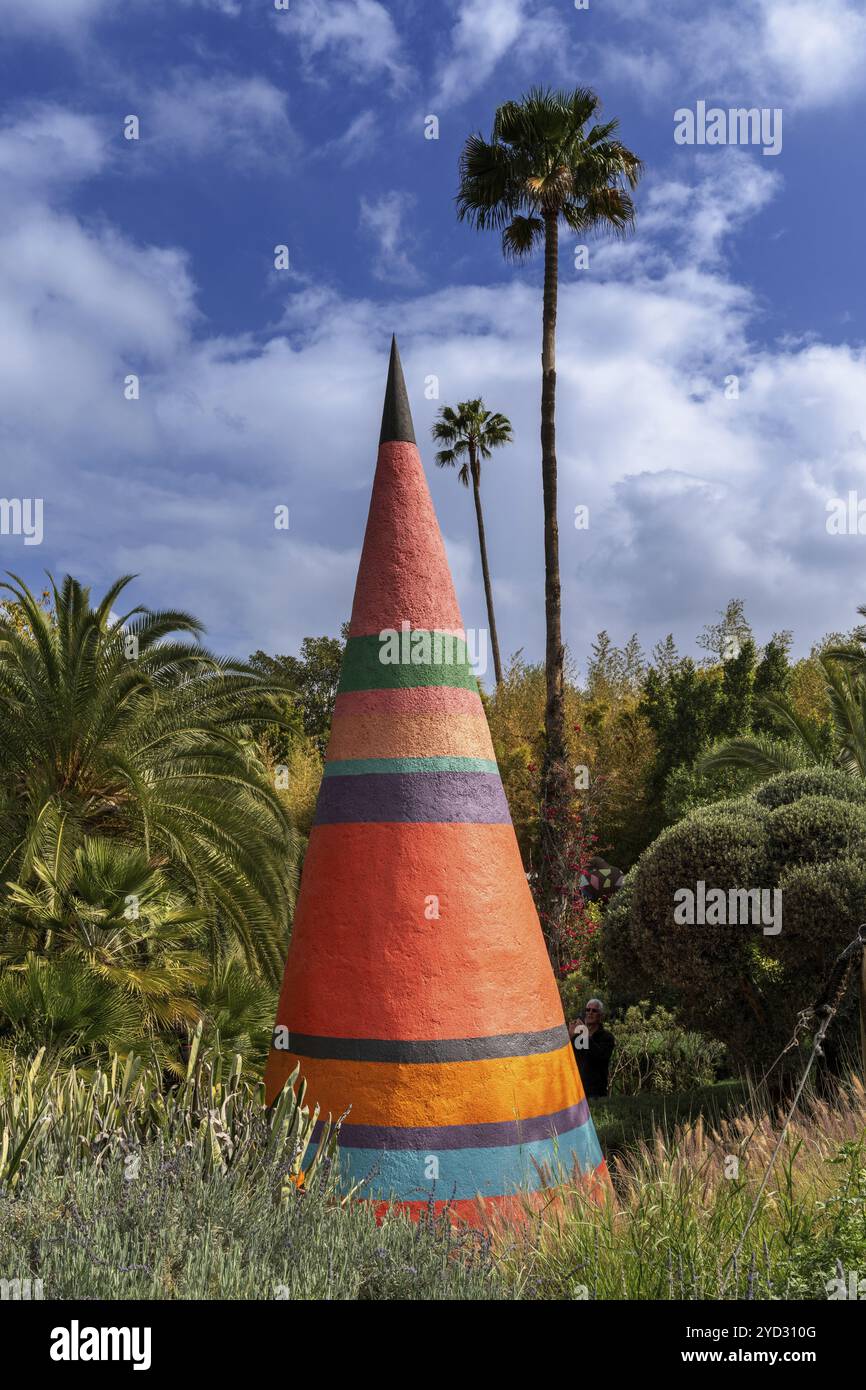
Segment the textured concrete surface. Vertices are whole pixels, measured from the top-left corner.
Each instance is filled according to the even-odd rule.
[[[573,1169],[590,1185],[603,1181],[603,1165],[494,757],[476,681],[464,660],[444,665],[436,657],[382,664],[378,644],[382,630],[464,631],[461,617],[411,424],[397,349],[392,352],[383,428],[342,676],[318,806],[304,868],[276,1023],[288,1031],[288,1046],[272,1049],[265,1078],[268,1100],[274,1099],[297,1063],[308,1082],[308,1096],[335,1118],[350,1110],[341,1135],[345,1173],[372,1200],[395,1198],[413,1212],[454,1199],[454,1213],[475,1220],[478,1194],[510,1220],[520,1208],[516,1193],[539,1192],[543,1167]]]

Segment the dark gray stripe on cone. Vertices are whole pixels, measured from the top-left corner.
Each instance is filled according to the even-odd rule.
[[[399,1063],[444,1063],[524,1056],[558,1050],[568,1042],[567,1028],[562,1024],[548,1030],[470,1038],[421,1041],[328,1037],[302,1034],[289,1030],[287,1047],[281,1049],[302,1057],[339,1060]]]

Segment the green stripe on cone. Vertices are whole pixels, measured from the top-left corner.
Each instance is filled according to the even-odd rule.
[[[339,692],[431,686],[455,687],[478,690],[478,682],[469,664],[464,640],[445,633],[420,629],[405,633],[377,634],[348,638],[343,660]]]

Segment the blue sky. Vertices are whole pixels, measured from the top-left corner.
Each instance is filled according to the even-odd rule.
[[[577,271],[564,244],[560,309],[558,438],[565,636],[579,665],[600,627],[621,643],[636,629],[648,647],[671,630],[685,648],[732,595],[743,597],[759,638],[789,627],[801,652],[825,631],[848,628],[866,594],[863,536],[827,534],[827,502],[866,489],[866,371],[859,138],[866,104],[866,8],[852,0],[742,0],[708,10],[688,0],[551,0],[446,0],[440,4],[289,0],[287,11],[258,0],[0,0],[2,119],[0,126],[0,436],[4,497],[44,498],[43,544],[0,534],[0,564],[39,584],[41,571],[72,572],[99,589],[120,571],[136,571],[136,600],[194,611],[221,651],[294,651],[304,635],[335,631],[349,612],[372,475],[390,332],[398,332],[423,456],[468,626],[485,625],[471,498],[451,474],[434,469],[428,430],[438,405],[478,394],[514,420],[515,444],[488,465],[483,490],[502,648],[543,654],[543,585],[538,422],[541,265],[506,266],[496,241],[454,221],[457,157],[467,132],[489,130],[495,105],[537,83],[592,86],[648,169],[638,195],[638,233],[625,244],[592,243],[589,270]],[[697,103],[782,109],[783,149],[676,146],[674,111]],[[290,506],[290,531],[274,531],[275,506]],[[123,399],[126,374],[140,376],[140,400]],[[289,246],[290,269],[274,270],[274,246]],[[572,527],[575,506],[590,507],[589,530]],[[140,139],[122,138],[127,115],[139,117]],[[439,140],[423,138],[429,114],[439,117]],[[439,401],[424,398],[429,375],[439,377]],[[730,375],[739,377],[738,399],[724,393]]]

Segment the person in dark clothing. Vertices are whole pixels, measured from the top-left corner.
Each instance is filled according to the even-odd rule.
[[[609,1064],[615,1045],[613,1035],[602,1026],[604,1007],[600,1000],[591,998],[586,1007],[583,1019],[575,1020],[569,1027],[569,1034],[573,1043],[576,1059],[584,1090],[587,1098],[606,1097],[608,1093]]]

